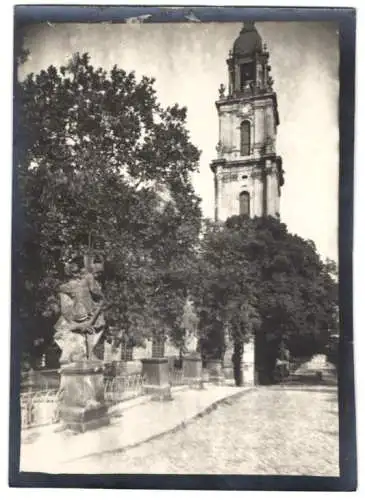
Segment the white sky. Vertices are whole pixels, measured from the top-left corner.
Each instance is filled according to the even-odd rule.
[[[291,231],[314,241],[322,256],[337,260],[338,178],[339,165],[338,96],[338,42],[336,26],[332,24],[287,22],[273,23],[257,23],[257,27],[270,53],[274,88],[277,93],[280,119],[277,141],[277,152],[282,156],[285,179],[281,201],[281,217]],[[155,86],[160,102],[166,106],[177,102],[188,107],[188,125],[193,143],[202,151],[199,173],[194,176],[195,189],[202,198],[202,206],[205,217],[214,217],[213,175],[208,165],[216,154],[215,147],[218,141],[218,118],[214,103],[217,98],[219,83],[227,83],[226,57],[242,25],[237,23],[193,23],[188,24],[62,24],[34,26],[27,33],[26,46],[31,52],[31,59],[23,66],[20,78],[31,71],[36,72],[51,65],[62,65],[76,51],[90,53],[93,65],[109,69],[115,64],[128,71],[135,70],[138,77],[143,74],[157,78]]]

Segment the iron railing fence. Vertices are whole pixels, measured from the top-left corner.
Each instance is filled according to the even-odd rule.
[[[173,386],[180,386],[185,384],[183,373],[182,369],[175,368],[171,368],[169,371],[169,381],[172,387]]]
[[[43,369],[39,370],[32,370],[25,372],[21,373],[21,393],[26,392],[47,391],[54,390],[58,390],[60,383],[60,374],[58,369]]]
[[[61,397],[59,389],[41,389],[37,388],[33,390],[29,386],[28,390],[23,390],[20,395],[21,423],[21,428],[24,429],[57,423],[59,420],[59,408],[61,401]],[[110,378],[105,378],[104,385],[104,397],[107,405],[110,406],[129,399],[135,398],[144,394],[144,380],[143,375],[139,374],[125,374]]]
[[[106,378],[104,386],[104,397],[107,404],[114,404],[143,395],[144,393],[144,384],[145,380],[142,374],[138,373],[132,374],[124,374],[118,375],[112,378]]]
[[[61,402],[61,394],[59,390],[60,384],[60,377],[59,370],[41,370],[22,374],[22,379],[20,399],[21,413],[21,421],[22,429],[57,423],[59,420],[59,406]],[[105,376],[104,383],[104,397],[108,406],[114,405],[120,402],[141,396],[145,393],[144,386],[146,381],[144,376],[139,373],[123,373],[112,376]],[[183,369],[172,366],[169,370],[169,381],[172,386],[181,386],[185,384],[183,373]]]
[[[24,429],[57,423],[59,420],[59,391],[54,389],[49,390],[41,390],[24,392],[20,394],[21,424],[21,428]]]

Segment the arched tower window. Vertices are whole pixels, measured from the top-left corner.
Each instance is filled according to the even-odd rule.
[[[246,191],[242,191],[244,192],[241,192],[239,197],[240,207],[240,215],[245,215],[250,216],[250,196],[248,192]]]
[[[250,62],[250,63],[241,64],[240,67],[240,91],[244,91],[246,87],[251,85],[255,80],[255,72],[256,68],[254,62]]]
[[[250,122],[248,121],[244,121],[241,123],[240,132],[240,148],[241,156],[246,156],[250,155],[250,145],[251,137]]]

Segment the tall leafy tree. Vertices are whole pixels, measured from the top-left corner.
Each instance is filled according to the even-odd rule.
[[[254,327],[259,319],[256,313],[255,305],[255,289],[257,273],[255,267],[248,259],[245,250],[248,243],[239,232],[231,230],[221,225],[209,225],[204,236],[199,260],[196,267],[193,291],[194,301],[199,314],[200,322],[201,344],[204,357],[222,358],[225,348],[224,338],[226,329],[230,331],[234,344],[234,351],[236,383],[242,386],[241,362],[244,342],[254,334]]]
[[[207,326],[208,337],[217,345],[217,338],[222,346],[223,325],[228,325],[235,344],[236,382],[240,384],[240,372],[238,366],[241,362],[243,342],[250,333],[256,338],[256,364],[261,372],[261,381],[272,381],[276,362],[284,344],[292,356],[299,357],[325,352],[331,337],[337,330],[338,295],[335,263],[328,261],[323,262],[316,251],[314,243],[289,233],[284,223],[272,218],[260,218],[252,219],[242,216],[235,216],[228,219],[224,225],[211,228],[206,234],[196,281],[195,294]],[[218,315],[220,323],[213,321]],[[213,331],[214,324],[219,332]]]
[[[184,268],[193,254],[200,228],[200,201],[192,188],[191,175],[197,168],[200,153],[190,140],[186,125],[186,108],[175,105],[165,108],[159,104],[153,85],[154,80],[145,76],[138,80],[133,72],[128,73],[116,66],[109,72],[93,66],[88,54],[75,54],[67,65],[58,68],[51,66],[37,74],[31,74],[18,84],[18,121],[16,125],[15,144],[18,155],[15,173],[17,202],[19,206],[14,245],[15,278],[13,287],[16,316],[20,319],[30,346],[35,336],[52,334],[51,326],[57,314],[56,290],[62,277],[63,263],[74,253],[95,250],[105,259],[105,291],[113,306],[109,313],[110,321],[127,331],[145,335],[150,327],[171,331],[181,322],[187,287]]]

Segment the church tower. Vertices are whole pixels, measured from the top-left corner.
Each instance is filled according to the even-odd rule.
[[[230,52],[227,60],[229,85],[227,91],[222,84],[219,90],[219,98],[216,104],[219,120],[219,141],[217,147],[217,159],[213,160],[210,165],[214,174],[215,194],[215,220],[223,221],[233,215],[243,214],[253,217],[269,216],[280,217],[280,191],[284,182],[281,158],[276,155],[276,136],[279,123],[276,94],[273,90],[273,81],[270,75],[269,54],[253,22],[245,22],[243,27]]]

